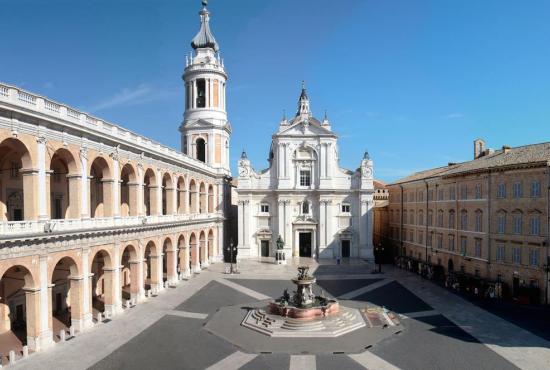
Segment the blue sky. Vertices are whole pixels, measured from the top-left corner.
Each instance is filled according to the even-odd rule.
[[[349,0],[344,2],[328,0],[211,0],[212,28],[219,43],[229,75],[227,105],[233,128],[231,160],[234,168],[243,147],[258,170],[266,166],[271,134],[276,130],[284,108],[290,115],[295,112],[301,81],[305,79],[314,114],[321,118],[327,109],[334,131],[340,135],[340,158],[342,167],[357,168],[364,149],[368,149],[375,162],[375,176],[388,182],[414,171],[472,158],[473,139],[483,136],[490,147],[513,146],[550,140],[550,2],[546,0],[515,1],[469,0]],[[0,81],[16,85],[89,112],[173,147],[179,148],[178,128],[183,112],[183,93],[181,74],[191,38],[198,32],[200,0],[71,0],[0,0],[4,16],[0,25],[2,52],[0,56]]]

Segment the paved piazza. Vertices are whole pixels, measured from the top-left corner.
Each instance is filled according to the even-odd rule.
[[[27,360],[16,363],[14,369],[191,369],[365,369],[550,369],[550,342],[415,275],[387,266],[383,274],[370,274],[372,266],[360,261],[339,265],[318,263],[302,259],[286,266],[277,266],[267,262],[249,261],[240,264],[240,275],[226,275],[222,264],[215,264],[174,288],[165,291],[128,310],[123,314],[45,352],[32,354]],[[296,266],[302,263],[310,264],[312,273],[317,279],[317,291],[321,286],[326,294],[359,308],[368,302],[385,307],[399,315],[401,327],[375,344],[364,346],[370,334],[321,339],[293,338],[295,344],[290,350],[282,338],[269,338],[261,334],[255,350],[248,346],[246,350],[234,344],[246,340],[246,329],[236,325],[229,342],[209,331],[210,320],[220,312],[221,307],[254,305],[272,297],[278,297],[286,287],[291,291],[294,287],[289,278],[295,276]]]

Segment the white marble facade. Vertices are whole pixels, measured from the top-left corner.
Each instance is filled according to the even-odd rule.
[[[289,120],[283,118],[276,133],[272,137],[272,142],[269,154],[269,168],[256,173],[244,152],[238,163],[238,259],[273,256],[275,254],[277,236],[282,236],[287,257],[337,258],[342,257],[373,259],[373,163],[366,152],[357,170],[353,171],[339,167],[338,146],[338,137],[332,130],[328,118],[320,121],[312,116],[307,93],[303,87],[295,117]]]

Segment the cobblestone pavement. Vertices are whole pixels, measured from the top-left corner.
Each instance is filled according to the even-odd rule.
[[[101,324],[67,342],[58,344],[46,352],[34,354],[10,367],[17,369],[221,369],[227,370],[246,369],[450,369],[550,369],[550,343],[502,318],[492,314],[444,289],[407,272],[387,267],[385,274],[369,274],[373,267],[359,260],[337,266],[330,262],[320,264],[307,260],[283,266],[277,266],[266,261],[252,261],[240,264],[240,275],[224,275],[224,265],[216,264],[173,289],[169,289],[124,312],[106,324]],[[400,314],[404,329],[401,334],[389,338],[358,354],[334,353],[266,353],[249,353],[206,331],[203,326],[219,307],[253,302],[270,297],[279,296],[284,288],[292,288],[289,278],[294,277],[298,263],[309,263],[318,281],[316,289],[322,289],[328,295],[354,301],[368,301],[388,308]]]

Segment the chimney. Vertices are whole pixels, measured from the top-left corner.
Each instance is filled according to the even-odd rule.
[[[486,144],[484,140],[479,138],[475,140],[474,141],[474,159],[477,159],[485,155],[486,148]]]
[[[503,145],[502,148],[502,152],[506,154],[507,153],[510,151],[511,147],[507,145]]]

